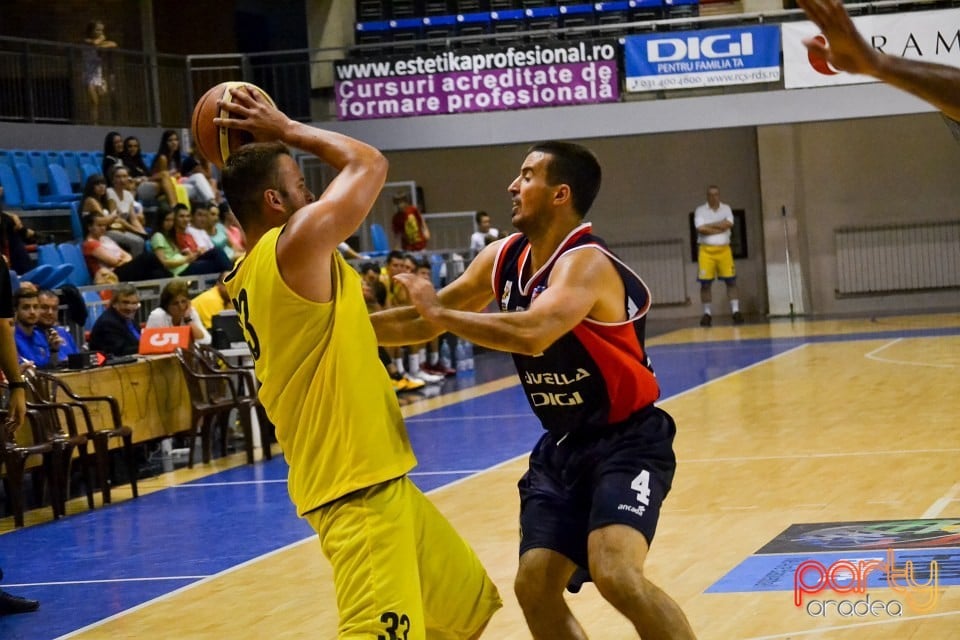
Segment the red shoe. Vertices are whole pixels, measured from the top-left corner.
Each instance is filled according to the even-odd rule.
[[[428,364],[422,365],[422,369],[430,373],[447,377],[455,376],[457,372],[455,369],[445,366],[438,362],[432,365]]]

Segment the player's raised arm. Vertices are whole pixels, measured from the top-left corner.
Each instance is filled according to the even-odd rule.
[[[798,0],[798,4],[802,7],[809,17],[821,30],[828,43],[813,38],[803,41],[809,50],[827,60],[837,69],[851,73],[869,75],[923,99],[932,104],[953,120],[960,120],[960,68],[885,54],[871,47],[859,32],[840,0]]]
[[[340,172],[318,198],[311,193],[295,160],[290,155],[281,158],[273,175],[268,177],[263,189],[247,190],[262,201],[252,204],[266,212],[265,228],[286,224],[277,246],[277,257],[285,282],[301,295],[314,300],[329,300],[329,279],[322,276],[329,272],[331,256],[339,244],[356,231],[374,203],[386,178],[388,163],[382,154],[372,146],[341,134],[309,126],[292,120],[256,93],[235,88],[232,102],[219,104],[231,114],[231,118],[215,118],[215,124],[249,131],[259,141],[275,140],[313,154]],[[248,235],[258,239],[263,231],[247,229],[247,224],[241,221]],[[240,171],[236,171],[234,182],[241,181]],[[235,171],[232,162],[225,174]]]

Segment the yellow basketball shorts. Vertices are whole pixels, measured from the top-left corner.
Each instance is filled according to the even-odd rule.
[[[714,246],[708,245],[699,245],[698,260],[698,280],[702,282],[708,282],[718,278],[725,280],[730,280],[736,277],[735,268],[731,247],[727,245]]]
[[[467,638],[475,634],[502,605],[498,592],[474,552],[436,508],[408,478],[404,476],[357,492],[308,513],[305,517],[318,534],[323,551],[333,567],[339,618],[338,638],[374,640],[420,640],[446,638]]]

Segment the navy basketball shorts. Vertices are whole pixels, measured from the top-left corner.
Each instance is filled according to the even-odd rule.
[[[652,545],[662,503],[670,489],[676,466],[673,444],[676,428],[670,415],[657,407],[647,407],[624,422],[586,433],[560,434],[545,432],[531,453],[529,468],[518,484],[521,501],[520,525],[521,529],[520,554],[535,548],[546,548],[562,554],[584,569],[588,569],[587,538],[591,531],[613,524],[626,525],[642,533]]]

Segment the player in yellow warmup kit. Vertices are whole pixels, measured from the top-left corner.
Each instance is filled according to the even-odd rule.
[[[277,431],[277,437],[289,466],[288,490],[300,516],[312,524],[333,567],[339,614],[338,637],[394,640],[459,639],[478,638],[493,613],[502,605],[498,593],[473,551],[406,475],[416,463],[389,378],[377,355],[377,345],[356,272],[340,256],[336,246],[356,231],[377,197],[386,176],[387,162],[376,149],[348,137],[294,122],[259,97],[239,89],[225,108],[233,117],[215,123],[249,131],[260,142],[243,147],[228,158],[222,179],[225,194],[245,231],[248,245],[247,255],[225,279],[254,358],[262,402]],[[308,151],[340,171],[318,200],[308,189],[298,166],[283,143]]]

